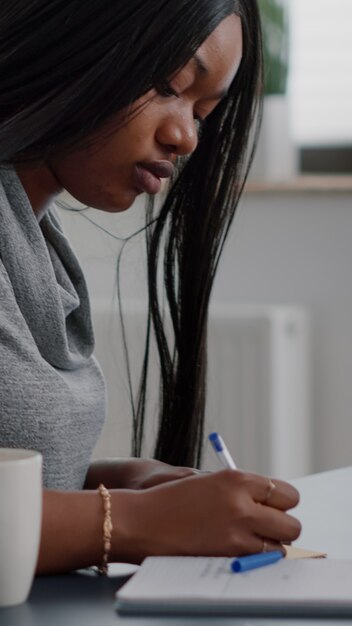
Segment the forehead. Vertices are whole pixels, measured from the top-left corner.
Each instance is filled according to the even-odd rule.
[[[199,48],[197,52],[197,56],[208,69],[213,78],[224,84],[228,87],[235,77],[241,61],[243,49],[243,44],[241,18],[234,14],[223,20]]]

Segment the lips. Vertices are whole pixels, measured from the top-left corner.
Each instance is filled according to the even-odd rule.
[[[134,184],[139,191],[154,195],[158,193],[161,189],[161,179],[166,179],[171,177],[174,172],[174,165],[169,161],[155,161],[153,162],[143,162],[136,165],[134,169]]]

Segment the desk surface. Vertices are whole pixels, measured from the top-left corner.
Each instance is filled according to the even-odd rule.
[[[114,593],[121,582],[115,578],[101,578],[88,571],[63,576],[43,577],[35,580],[29,599],[24,605],[10,609],[0,609],[0,626],[111,626],[124,623],[129,626],[167,626],[195,626],[207,622],[213,626],[228,626],[236,623],[240,626],[272,626],[274,620],[262,619],[251,619],[250,623],[244,619],[204,617],[176,618],[145,618],[119,617],[114,610]],[[301,502],[296,512],[303,525],[302,534],[297,544],[307,548],[325,551],[333,558],[352,558],[352,467],[314,475],[293,481],[301,493]],[[275,626],[294,624],[297,620],[275,619]],[[308,620],[299,620],[300,626],[311,626],[312,622]],[[324,620],[324,626],[331,626],[339,621]]]
[[[330,558],[347,558],[352,559],[352,467],[350,467],[305,477],[291,482],[299,489],[301,496],[301,501],[294,514],[302,521],[302,533],[296,544],[309,549],[327,552]]]

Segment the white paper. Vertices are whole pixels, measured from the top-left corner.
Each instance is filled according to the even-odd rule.
[[[352,608],[352,560],[317,559],[309,560],[283,560],[277,563],[244,573],[234,574],[230,569],[231,559],[223,558],[181,557],[152,557],[146,559],[138,572],[117,594],[117,600],[123,604],[164,605],[169,602],[173,605],[202,606],[218,605],[229,606],[268,607],[289,605],[326,607],[339,605]]]

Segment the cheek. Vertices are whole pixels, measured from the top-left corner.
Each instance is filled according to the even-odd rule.
[[[61,161],[57,161],[52,164],[52,168],[61,186],[77,200],[85,205],[106,211],[115,212],[126,210],[133,204],[137,194],[131,182],[132,177],[127,166],[116,162],[116,159],[101,157],[76,154]]]
[[[154,146],[155,108],[152,103],[121,129],[113,133],[113,127],[107,128],[104,133],[97,136],[95,146],[52,161],[51,166],[61,186],[79,201],[88,206],[112,212],[125,210],[131,206],[138,194],[134,187],[133,176],[135,164],[141,161],[148,160],[154,155]]]

